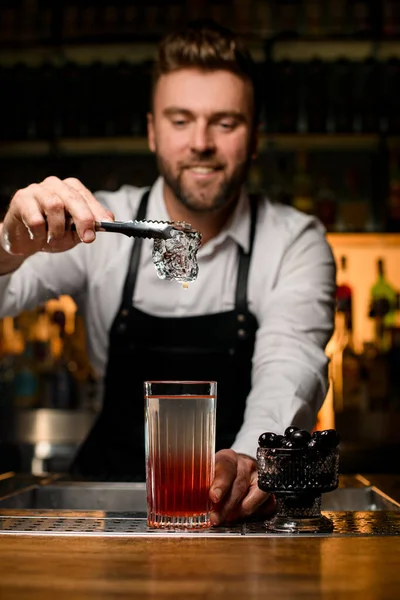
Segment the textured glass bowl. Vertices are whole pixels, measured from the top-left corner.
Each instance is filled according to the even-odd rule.
[[[257,454],[258,470],[258,487],[264,491],[275,494],[277,508],[275,516],[265,522],[267,530],[271,532],[304,533],[316,533],[333,531],[333,525],[331,520],[321,514],[321,494],[335,489],[338,485],[339,459],[339,453],[337,448],[329,450],[303,449],[258,448]]]

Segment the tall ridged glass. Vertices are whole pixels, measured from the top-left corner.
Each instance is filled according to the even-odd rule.
[[[146,460],[147,514],[147,525],[152,528],[204,528],[210,526],[210,517],[211,503],[209,497],[209,491],[214,475],[216,402],[217,392],[217,382],[195,381],[146,381],[145,385],[145,438]]]

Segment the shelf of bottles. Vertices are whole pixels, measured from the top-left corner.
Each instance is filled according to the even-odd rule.
[[[321,412],[320,418],[333,418],[345,441],[358,441],[367,444],[399,444],[400,404],[400,265],[398,258],[400,247],[400,236],[375,234],[351,235],[330,234],[329,238],[337,264],[337,277],[335,331],[326,348],[326,354],[330,358],[329,375],[331,385],[325,408]]]
[[[85,348],[85,328],[74,301],[68,296],[62,296],[56,300],[51,300],[35,309],[23,312],[15,317],[5,317],[0,320],[0,411],[35,409],[83,410],[96,413],[99,409],[101,384],[91,369]]]
[[[182,0],[169,3],[167,11],[162,1],[146,4],[130,0],[111,2],[30,0],[8,0],[0,6],[0,87],[8,92],[2,96],[4,107],[0,117],[0,207],[3,212],[15,190],[50,174],[80,177],[90,189],[115,189],[121,184],[147,185],[157,174],[155,161],[148,151],[146,136],[146,115],[149,105],[151,66],[157,41],[168,28],[200,16],[212,17],[244,34],[256,58],[263,97],[262,126],[259,155],[250,173],[250,187],[319,217],[329,231],[356,232],[400,231],[400,118],[397,103],[400,91],[400,5],[394,0],[326,0],[234,1]]]
[[[3,0],[1,9],[0,44],[47,43],[57,40],[69,42],[79,40],[85,41],[102,40],[141,39],[158,38],[166,29],[199,17],[211,17],[250,36],[265,39],[309,38],[396,39],[400,34],[400,12],[397,0],[175,0],[171,0],[166,11],[163,0],[154,0],[150,3],[143,3],[138,0],[96,0],[61,0],[57,2],[50,0]]]

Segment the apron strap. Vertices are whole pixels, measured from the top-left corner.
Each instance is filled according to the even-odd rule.
[[[250,198],[251,223],[250,227],[249,248],[248,252],[244,253],[243,248],[239,245],[239,262],[237,278],[235,302],[235,308],[239,313],[244,315],[248,310],[248,302],[247,293],[250,264],[254,241],[257,220],[258,196],[256,195],[251,195]]]
[[[126,316],[131,308],[132,306],[133,298],[137,277],[143,241],[143,238],[136,238],[133,244],[129,263],[128,272],[125,281],[123,292],[122,301],[119,312],[120,316]],[[136,216],[136,220],[144,220],[146,216],[148,202],[150,194],[150,190],[148,190],[142,196]]]

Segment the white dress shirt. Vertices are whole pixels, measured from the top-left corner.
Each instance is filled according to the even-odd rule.
[[[248,284],[249,308],[259,322],[253,359],[252,388],[247,400],[244,421],[233,445],[233,450],[255,456],[258,437],[264,431],[282,432],[291,424],[310,430],[327,391],[327,360],[324,350],[333,330],[335,275],[335,263],[322,226],[317,220],[289,207],[272,203],[265,198],[260,202]],[[102,232],[92,244],[81,244],[64,253],[38,253],[28,259],[12,274],[0,276],[0,317],[11,316],[63,294],[73,296],[86,320],[88,354],[94,367],[101,377],[105,374],[110,328],[121,300],[133,239],[120,234]],[[249,242],[250,213],[246,191],[244,189],[234,213],[220,234],[198,250],[199,276],[186,290],[179,283],[158,279],[152,260],[153,240],[144,240],[133,304],[139,310],[158,316],[191,316],[233,310],[235,297],[238,243],[247,251]],[[144,189],[123,185],[117,192],[98,191],[95,196],[115,214],[116,220],[134,220]],[[146,218],[152,220],[170,220],[163,198],[163,181],[160,177],[151,190]]]

